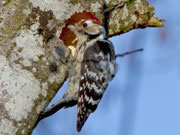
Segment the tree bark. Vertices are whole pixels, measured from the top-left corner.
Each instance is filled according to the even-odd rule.
[[[58,38],[65,21],[76,12],[81,12],[84,10],[94,12],[99,20],[102,22],[103,18],[102,7],[102,0],[91,0],[87,1],[83,0],[19,0],[2,0],[0,3],[0,134],[5,135],[18,135],[20,134],[27,135],[31,134],[34,125],[41,110],[47,107],[48,104],[66,80],[68,71],[66,63],[58,63],[58,68],[56,72],[50,72],[49,65],[52,61],[51,55],[54,45],[56,45],[59,39]],[[127,0],[127,2],[123,8],[118,8],[113,11],[110,16],[109,27],[109,36],[115,36],[129,31],[133,29],[149,27],[161,27],[163,20],[153,17],[154,13],[154,8],[145,0]],[[121,2],[119,0],[109,1],[111,0],[106,0],[109,9]]]

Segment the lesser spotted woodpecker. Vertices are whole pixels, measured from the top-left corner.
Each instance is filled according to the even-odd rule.
[[[77,117],[77,131],[80,131],[82,127],[91,113],[95,111],[108,85],[108,82],[115,76],[116,70],[116,61],[114,48],[112,44],[109,40],[106,40],[106,30],[95,17],[91,17],[89,18],[85,18],[75,23],[67,23],[65,29],[67,29],[74,33],[72,41],[71,39],[71,44],[76,43],[76,47],[73,49],[71,48],[73,52],[73,57],[69,65],[69,86],[62,99],[40,114],[39,120],[48,116],[56,112],[61,108],[65,108],[73,106],[77,104],[78,108]]]

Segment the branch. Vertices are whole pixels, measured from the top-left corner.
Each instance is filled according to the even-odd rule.
[[[126,52],[122,54],[118,54],[117,53],[116,58],[119,57],[123,57],[127,55],[133,54],[134,53],[143,51],[145,49],[138,49],[128,52]]]

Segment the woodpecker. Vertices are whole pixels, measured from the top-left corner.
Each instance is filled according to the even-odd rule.
[[[69,83],[68,88],[65,93],[61,100],[60,100],[49,108],[40,114],[39,118],[37,123],[42,119],[49,116],[53,114],[60,109],[70,107],[76,105],[78,106],[77,117],[77,131],[80,132],[84,124],[91,113],[95,111],[108,85],[109,81],[111,81],[115,75],[116,71],[116,60],[115,53],[113,45],[110,41],[106,39],[106,31],[104,27],[100,23],[96,17],[90,12],[83,11],[83,17],[81,14],[81,18],[76,20],[72,17],[66,22],[66,26],[64,27],[60,37],[61,40],[63,40],[64,44],[68,47],[74,51],[71,62],[69,62]],[[75,47],[72,49],[72,43]],[[68,37],[71,37],[71,39],[68,40]],[[70,35],[65,35],[68,33]]]

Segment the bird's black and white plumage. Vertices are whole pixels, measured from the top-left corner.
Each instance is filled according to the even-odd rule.
[[[104,92],[108,86],[108,82],[114,77],[115,73],[115,57],[114,50],[113,46],[111,42],[107,40],[99,40],[86,48],[81,66],[81,73],[78,102],[78,113],[77,128],[79,132],[80,130],[83,125],[90,114],[91,113],[95,111],[102,97]]]
[[[66,108],[78,104],[77,131],[80,131],[85,122],[91,113],[95,111],[108,85],[108,82],[115,76],[116,70],[116,64],[114,48],[111,42],[105,39],[106,33],[104,27],[100,25],[98,21],[91,19],[83,19],[79,23],[67,26],[70,29],[75,33],[78,41],[76,49],[73,57],[69,65],[69,83],[68,88],[65,93],[62,99],[45,111],[40,114],[39,120],[40,120],[54,113],[63,107]]]

